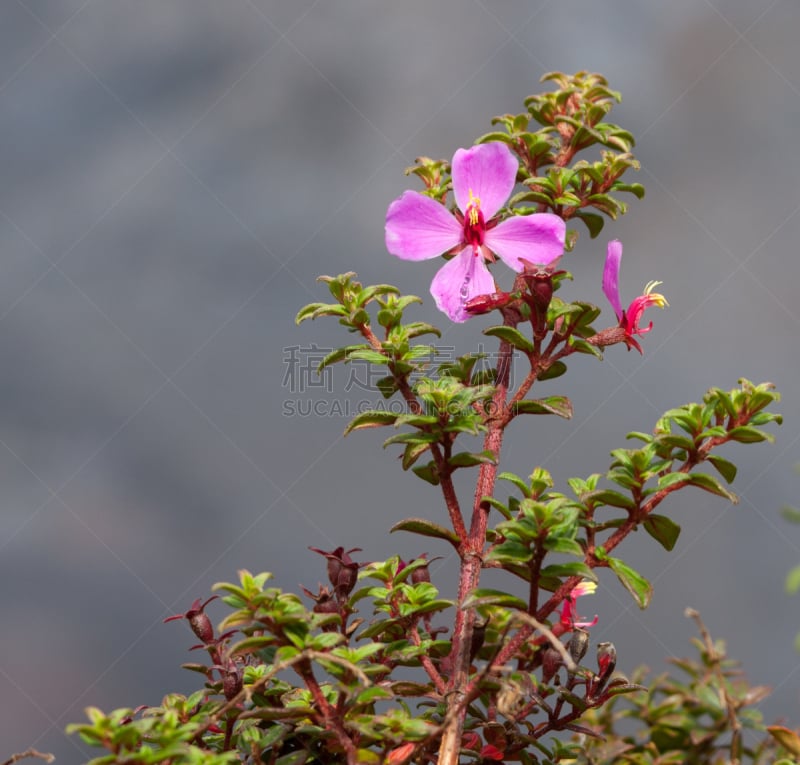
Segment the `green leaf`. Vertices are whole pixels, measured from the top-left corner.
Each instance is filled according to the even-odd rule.
[[[493,497],[485,496],[481,498],[481,504],[485,503],[499,511],[503,515],[505,519],[509,520],[514,516],[506,505]]]
[[[562,564],[554,564],[544,567],[541,571],[542,576],[549,577],[562,577],[581,576],[593,581],[599,581],[594,570],[583,562],[571,562]]]
[[[788,594],[796,594],[800,589],[800,565],[791,570],[787,576],[785,584],[785,589]]]
[[[398,414],[390,412],[378,410],[370,410],[357,415],[348,425],[345,429],[344,436],[355,430],[393,425],[398,417]]]
[[[399,289],[394,286],[386,284],[381,284],[379,285],[373,285],[363,288],[358,296],[356,303],[359,307],[365,305],[374,299],[378,296],[389,294],[399,295],[400,293]]]
[[[370,686],[361,691],[355,698],[355,702],[359,704],[369,704],[377,700],[384,700],[392,698],[392,693],[384,688],[377,686]]]
[[[426,443],[408,443],[404,451],[402,459],[402,466],[403,470],[408,470],[411,466],[415,464],[419,457],[430,449],[430,445]]]
[[[604,489],[595,491],[581,497],[582,501],[586,503],[592,502],[595,506],[600,505],[615,507],[622,509],[629,510],[636,508],[636,503],[631,497],[611,489]]]
[[[411,468],[412,470],[417,476],[434,486],[439,485],[440,481],[439,474],[434,462],[432,461],[424,465]]]
[[[306,319],[314,317],[312,316],[318,309],[326,307],[326,304],[320,303],[313,303],[307,305],[300,309],[295,319],[296,324],[299,324]]]
[[[630,592],[637,604],[642,609],[646,609],[648,606],[652,597],[653,589],[649,581],[621,560],[616,558],[608,557],[607,560],[609,566],[616,575],[624,587]]]
[[[461,452],[454,455],[448,460],[448,464],[453,467],[470,467],[482,464],[496,464],[497,462],[494,452],[489,449],[479,453]]]
[[[484,561],[497,561],[503,563],[516,564],[526,564],[532,559],[533,554],[529,546],[513,539],[508,539],[489,551],[484,557]]]
[[[754,427],[748,426],[740,426],[732,429],[727,433],[731,440],[742,443],[755,443],[767,440],[771,442],[774,441],[774,437],[770,434],[765,433]]]
[[[278,758],[275,762],[275,765],[303,765],[311,755],[310,751],[298,750]]]
[[[441,330],[430,324],[422,322],[413,322],[404,326],[409,339],[426,334],[433,334],[441,338]]]
[[[468,609],[491,605],[526,610],[528,606],[527,602],[510,594],[498,590],[481,588],[473,591],[469,594],[462,605],[462,609]]]
[[[709,492],[728,499],[734,504],[738,503],[738,497],[733,493],[724,488],[720,482],[712,476],[700,473],[693,473],[689,475],[689,482],[690,484]]]
[[[601,215],[594,213],[580,211],[575,216],[583,221],[589,231],[590,237],[593,239],[597,237],[603,229],[605,221]]]
[[[362,360],[373,364],[384,365],[389,363],[390,359],[386,354],[367,348],[353,350],[350,354],[348,358],[352,360]]]
[[[646,531],[668,551],[671,551],[674,547],[681,531],[681,527],[669,518],[662,515],[653,514],[648,517],[643,524]]]
[[[398,382],[394,375],[390,375],[379,379],[376,383],[376,386],[385,399],[390,399],[399,388]]]
[[[496,326],[483,329],[483,334],[490,336],[497,337],[509,343],[514,347],[528,353],[534,352],[534,344],[518,330],[512,327],[506,326]]]
[[[767,726],[767,730],[774,739],[783,747],[796,757],[800,757],[800,737],[796,732],[781,726],[774,725]]]
[[[660,477],[658,481],[658,489],[661,490],[688,483],[690,481],[690,477],[688,474],[680,472],[675,472]]]
[[[401,531],[405,531],[429,537],[441,539],[449,542],[457,547],[461,541],[457,535],[453,531],[425,519],[417,518],[410,518],[399,522],[390,528],[390,532]]]
[[[615,191],[628,192],[633,194],[640,200],[644,198],[645,194],[645,188],[642,184],[636,183],[626,184],[617,182],[611,187]]]
[[[737,468],[735,464],[723,458],[716,455],[709,455],[707,459],[716,469],[729,484],[733,482],[737,473]]]
[[[584,550],[578,542],[572,539],[565,537],[546,536],[543,545],[545,549],[551,552],[567,554],[577,556],[583,556]]]
[[[390,437],[384,441],[383,446],[385,448],[390,445],[395,443],[412,444],[430,444],[438,442],[439,438],[436,434],[417,431],[407,432],[399,433]]]
[[[532,496],[530,486],[522,478],[511,472],[502,472],[496,477],[500,480],[504,480],[513,483],[526,498],[530,498]]]
[[[573,414],[573,408],[572,403],[568,397],[564,396],[553,396],[542,399],[526,400],[518,401],[513,410],[515,414],[553,414],[567,419],[571,419]]]
[[[569,342],[570,347],[574,348],[576,352],[592,355],[601,360],[603,359],[603,352],[596,346],[583,339],[573,336],[570,337]]]
[[[546,369],[539,373],[538,378],[540,381],[554,379],[561,376],[567,371],[567,367],[565,363],[561,361],[557,361],[553,363]]]

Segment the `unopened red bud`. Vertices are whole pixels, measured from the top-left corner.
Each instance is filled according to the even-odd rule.
[[[561,653],[549,646],[543,650],[542,661],[542,679],[545,684],[549,683],[555,675],[562,663]]]
[[[346,598],[352,591],[357,583],[358,573],[358,564],[352,563],[349,565],[343,565],[339,572],[338,581],[335,586],[336,595],[342,598]]]
[[[597,658],[599,674],[599,682],[602,684],[606,682],[615,669],[617,656],[615,646],[610,642],[600,642],[597,648]]]
[[[470,662],[472,662],[477,656],[485,641],[486,632],[488,620],[482,624],[476,623],[473,628],[473,632],[471,637],[470,650]]]
[[[509,304],[514,297],[513,293],[503,292],[496,292],[488,294],[476,296],[466,302],[464,308],[466,312],[472,315],[481,315],[496,309],[501,308]]]
[[[346,596],[354,588],[357,576],[358,564],[351,559],[350,553],[360,551],[360,548],[353,548],[347,551],[341,546],[330,552],[309,546],[309,549],[327,558],[327,570],[329,581],[339,596]],[[353,568],[354,574],[344,571]]]
[[[411,574],[411,580],[413,584],[426,583],[431,583],[430,571],[429,570],[427,562],[426,564],[415,569]]]
[[[234,667],[223,672],[223,690],[226,700],[230,701],[232,699],[242,690],[243,684],[242,678],[238,668]]]
[[[586,653],[589,643],[589,634],[586,630],[580,629],[575,629],[571,637],[568,647],[570,655],[575,664],[579,664]]]
[[[531,276],[527,279],[531,295],[534,303],[540,314],[544,314],[547,310],[552,299],[553,292],[552,277],[549,275],[541,275],[537,274]]]
[[[330,595],[326,594],[321,597],[315,604],[312,610],[316,613],[325,614],[338,613],[338,606],[335,601]]]
[[[214,638],[214,632],[212,623],[208,616],[203,611],[189,616],[188,619],[190,626],[195,635],[205,644],[212,642]]]

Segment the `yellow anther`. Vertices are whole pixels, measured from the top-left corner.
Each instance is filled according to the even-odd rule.
[[[669,305],[665,297],[659,293],[654,293],[651,291],[664,282],[661,281],[649,281],[644,288],[644,295],[649,297],[649,301],[651,305],[655,305],[661,308]]]
[[[478,224],[479,220],[480,198],[474,196],[472,189],[469,189],[469,194],[468,213],[470,225],[475,226]]]

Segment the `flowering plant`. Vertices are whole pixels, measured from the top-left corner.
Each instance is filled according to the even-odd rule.
[[[112,754],[100,762],[185,763],[413,763],[506,762],[679,762],[684,755],[665,734],[641,743],[618,736],[607,753],[597,744],[612,728],[620,698],[645,693],[642,685],[616,673],[618,655],[611,642],[592,643],[591,630],[603,616],[581,617],[577,601],[596,590],[599,568],[611,571],[641,609],[649,606],[654,588],[618,554],[622,543],[639,528],[669,552],[678,542],[681,527],[662,510],[674,492],[696,488],[736,501],[729,488],[737,468],[716,452],[727,444],[772,440],[765,427],[781,420],[767,409],[779,398],[769,383],[709,390],[701,402],[670,409],[648,433],[632,433],[639,447],[613,450],[607,470],[569,481],[569,491],[557,490],[548,472],[534,465],[526,478],[500,469],[506,428],[529,415],[572,416],[572,402],[564,395],[531,396],[532,388],[563,375],[574,353],[597,357],[619,344],[644,352],[637,338],[654,328],[641,323],[646,308],[668,305],[653,283],[624,310],[618,290],[622,244],[611,240],[601,281],[616,318],[609,327],[594,328],[602,310],[590,303],[556,296],[570,274],[560,267],[577,243],[577,223],[593,237],[628,208],[620,194],[644,195],[642,186],[621,179],[636,167],[631,134],[606,119],[618,97],[600,75],[548,75],[556,90],[526,99],[526,112],[495,118],[499,129],[480,137],[474,147],[456,150],[451,163],[421,157],[411,172],[425,184],[422,191],[406,191],[389,205],[384,228],[389,253],[410,261],[446,258],[430,286],[436,305],[450,321],[481,323],[485,314],[499,317],[481,333],[498,341],[497,365],[481,370],[479,353],[437,360],[437,347],[416,339],[441,333],[428,322],[406,319],[406,311],[421,300],[387,284],[363,286],[352,273],[322,277],[334,302],[309,304],[298,313],[297,322],[331,316],[361,340],[328,353],[319,368],[360,360],[381,369],[380,394],[403,401],[403,412],[378,407],[355,416],[345,431],[386,429],[385,446],[400,446],[403,466],[440,493],[444,509],[433,517],[398,518],[391,529],[416,534],[458,556],[459,591],[444,599],[432,581],[435,572],[427,556],[371,562],[354,560],[358,549],[312,550],[326,559],[329,584],[297,596],[270,585],[271,574],[240,572],[239,582],[216,585],[230,611],[216,633],[200,599],[184,614],[207,659],[186,666],[204,677],[204,688],[188,697],[172,693],[158,708],[89,713],[90,722],[71,729]],[[730,702],[720,724],[734,730],[759,721],[740,715],[750,695],[738,702],[716,651],[720,672],[713,679]],[[738,736],[712,750],[739,762],[744,751]],[[471,471],[476,483],[471,499],[458,490],[456,472]],[[483,587],[482,576],[489,569],[508,578],[503,590]],[[521,382],[512,385],[510,370],[515,354],[528,368]],[[783,729],[772,734],[787,752],[800,741]],[[754,762],[775,752],[773,743],[751,754]],[[600,149],[598,160],[575,159],[589,148]],[[700,725],[701,715],[687,715],[685,725]],[[513,274],[490,271],[500,260]],[[477,450],[467,439],[482,438]],[[510,281],[505,291],[494,279]]]

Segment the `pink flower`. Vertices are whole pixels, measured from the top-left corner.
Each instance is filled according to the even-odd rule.
[[[562,611],[560,617],[560,621],[562,625],[570,629],[579,628],[589,628],[595,626],[599,620],[597,614],[592,621],[579,621],[584,617],[580,617],[577,612],[577,599],[583,595],[592,594],[596,591],[597,587],[596,583],[589,581],[583,581],[574,587],[564,601],[562,605]]]
[[[603,290],[625,332],[626,343],[629,347],[635,347],[642,354],[642,348],[633,336],[645,334],[652,329],[652,321],[646,328],[639,325],[645,310],[651,306],[656,306],[662,308],[669,305],[666,299],[662,294],[651,291],[663,282],[651,281],[645,287],[643,294],[633,300],[626,311],[622,309],[619,291],[619,275],[622,253],[622,244],[617,240],[613,240],[608,244],[603,276]]]
[[[462,322],[470,318],[464,305],[475,297],[497,291],[495,283],[485,263],[495,261],[494,254],[515,271],[521,272],[527,263],[546,266],[562,254],[565,240],[565,222],[557,215],[541,213],[524,216],[514,216],[498,222],[494,217],[509,198],[516,181],[518,161],[504,144],[495,142],[457,150],[452,162],[453,191],[458,210],[455,214],[430,197],[415,191],[407,191],[389,206],[386,218],[386,246],[390,253],[407,260],[424,260],[453,252],[457,253],[437,273],[430,287],[437,306],[453,321]]]

